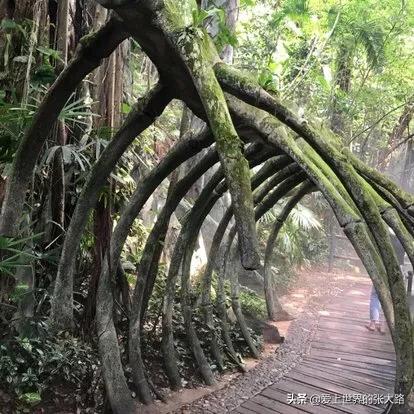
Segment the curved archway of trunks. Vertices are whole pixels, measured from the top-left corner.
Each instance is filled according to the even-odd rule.
[[[289,195],[292,204],[303,193],[315,189],[322,193],[363,263],[378,293],[392,336],[396,354],[395,393],[407,396],[413,387],[413,332],[403,279],[389,233],[389,227],[394,231],[410,259],[414,263],[414,198],[400,189],[387,178],[364,164],[345,148],[338,137],[318,122],[298,116],[287,104],[263,89],[254,80],[221,62],[211,38],[194,18],[198,6],[195,0],[98,0],[100,4],[111,10],[112,18],[101,30],[84,38],[76,54],[50,89],[19,146],[7,186],[0,223],[1,235],[16,236],[26,194],[37,158],[52,126],[66,101],[85,76],[97,67],[124,38],[133,37],[158,69],[160,83],[139,101],[95,165],[79,198],[63,246],[53,297],[50,321],[54,329],[70,329],[73,325],[73,276],[77,250],[90,210],[96,201],[100,190],[121,156],[137,135],[151,125],[172,99],[180,99],[209,127],[199,135],[187,137],[176,144],[158,166],[140,181],[112,236],[110,250],[101,275],[97,297],[97,313],[99,344],[108,396],[114,413],[129,413],[135,410],[124,375],[116,332],[112,318],[113,303],[111,284],[128,231],[145,202],[163,180],[183,162],[207,147],[212,147],[173,188],[148,240],[143,257],[138,266],[139,275],[131,303],[128,350],[133,379],[142,402],[151,402],[152,394],[141,355],[141,326],[157,272],[157,268],[170,217],[177,204],[198,177],[220,162],[221,168],[215,172],[187,218],[175,247],[169,271],[163,319],[164,339],[163,348],[167,370],[173,388],[180,386],[171,328],[171,302],[177,277],[181,275],[181,303],[190,346],[205,383],[214,383],[214,378],[191,322],[192,308],[188,300],[189,265],[195,244],[195,235],[215,201],[228,189],[232,200],[232,210],[225,214],[219,226],[203,283],[206,287],[202,300],[207,324],[210,320],[211,301],[208,288],[215,256],[218,249],[229,250],[236,233],[242,265],[249,270],[260,266],[255,226],[255,220],[282,197]],[[238,301],[238,282],[232,278],[232,304],[242,330],[244,322]],[[234,214],[235,223],[223,242],[230,219]],[[262,168],[251,179],[250,168],[263,164]],[[246,331],[244,336],[253,354],[257,353]],[[220,356],[213,342],[212,348],[220,364]],[[394,413],[407,408],[394,405]],[[231,355],[232,347],[227,336],[227,346]],[[226,338],[226,322],[223,318],[223,330]]]

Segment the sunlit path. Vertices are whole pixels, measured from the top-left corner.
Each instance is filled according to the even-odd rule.
[[[368,279],[361,279],[352,287],[343,292],[337,300],[328,304],[321,314],[317,330],[314,337],[309,354],[279,382],[273,384],[237,408],[233,412],[243,414],[262,413],[278,413],[282,414],[299,413],[382,413],[388,396],[393,394],[395,363],[395,357],[391,338],[388,332],[384,335],[369,332],[365,327],[371,283]],[[314,406],[309,400],[314,400]],[[374,401],[379,399],[379,405]]]

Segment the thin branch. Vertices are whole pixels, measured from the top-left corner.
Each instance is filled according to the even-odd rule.
[[[381,161],[379,161],[378,166],[382,166],[391,154],[402,145],[414,137],[414,133],[413,133],[411,134],[410,134],[401,141],[392,147],[385,155]]]
[[[366,132],[373,128],[392,113],[404,106],[407,103],[403,103],[394,108],[390,110],[378,119],[372,124],[365,128],[361,131],[356,134],[348,141],[347,145],[351,144],[353,141]]]
[[[299,72],[298,76],[288,85],[286,89],[287,89],[293,85],[292,89],[283,97],[290,97],[297,88],[306,77],[315,64],[314,60],[303,74],[302,78],[294,85],[295,82],[300,75],[302,68]],[[322,44],[320,48],[316,51],[315,55],[320,55],[325,48],[332,36],[339,21],[341,10],[338,11],[334,24],[332,28],[328,34],[325,40]],[[312,56],[315,47],[313,47],[309,53],[302,67],[303,68],[305,67]],[[313,44],[316,45],[316,40]]]

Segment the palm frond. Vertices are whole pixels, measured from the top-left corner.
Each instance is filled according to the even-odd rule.
[[[298,227],[305,230],[314,229],[321,229],[321,224],[312,211],[308,208],[301,204],[299,204],[291,211],[289,218],[292,222],[294,224]]]

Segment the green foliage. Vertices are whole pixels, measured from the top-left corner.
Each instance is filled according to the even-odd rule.
[[[2,273],[6,274],[13,275],[17,268],[28,264],[29,259],[37,259],[39,258],[27,250],[25,247],[28,241],[33,240],[41,235],[36,235],[30,237],[18,239],[0,236],[0,250],[6,253],[2,259],[0,259],[0,274]]]
[[[320,230],[322,226],[320,222],[312,211],[303,204],[299,203],[292,211],[279,232],[276,243],[277,249],[275,253],[276,263],[285,270],[293,266],[308,264],[312,261],[316,261],[320,257],[315,257],[315,253],[312,248],[316,240],[318,240],[324,237]],[[266,242],[274,223],[282,209],[282,205],[278,204],[264,215],[260,221],[261,225],[259,233],[264,245]]]
[[[18,23],[13,20],[9,19],[3,19],[0,24],[0,28],[9,34],[14,31],[18,31],[19,32],[24,36],[26,36],[26,31],[23,25]]]
[[[259,74],[258,78],[258,82],[261,87],[263,87],[266,91],[276,93],[278,92],[278,87],[277,82],[274,76],[274,72],[272,69],[274,66],[273,62],[271,62],[266,66],[268,67],[263,68]]]
[[[0,164],[8,164],[12,162],[14,154],[17,149],[18,144],[22,137],[25,129],[29,124],[32,117],[32,113],[28,109],[24,109],[4,101],[5,95],[5,91],[1,91],[0,108]]]
[[[153,293],[149,301],[148,306],[147,315],[150,320],[157,321],[160,317],[162,310],[164,296],[165,292],[167,271],[165,264],[160,264],[157,277],[154,286]]]
[[[266,305],[265,301],[262,296],[258,295],[255,291],[245,287],[244,286],[240,292],[239,297],[243,313],[244,313],[259,319],[265,319],[267,316]]]
[[[232,326],[230,333],[230,335],[235,351],[241,362],[244,357],[251,357],[251,352],[241,331],[237,324]],[[263,346],[263,340],[262,336],[257,333],[252,329],[248,328],[250,336],[255,347],[260,351]],[[228,361],[229,368],[233,366],[233,361]]]
[[[146,357],[149,364],[154,364],[159,359],[163,359],[160,353],[161,334],[161,313],[165,288],[166,269],[162,265],[148,307],[146,323],[144,327]],[[192,321],[201,345],[208,359],[213,370],[217,369],[215,361],[211,358],[210,345],[213,334],[225,356],[225,368],[234,368],[234,361],[226,358],[225,345],[222,339],[221,328],[221,322],[215,306],[213,306],[213,326],[206,326],[203,315],[199,307],[195,306],[200,293],[200,284],[196,285],[192,293],[191,299],[194,304],[194,309]],[[180,295],[180,286],[176,286],[176,301],[174,305],[173,320],[174,343],[178,359],[178,363],[182,376],[189,381],[194,377],[194,358],[188,346],[187,337],[183,317],[181,312]],[[237,323],[229,322],[231,335],[235,350],[240,359],[250,356],[250,352]],[[241,299],[243,308],[249,310],[251,315],[264,316],[264,301],[251,290]],[[253,331],[249,330],[255,344],[260,350],[262,343],[262,338]],[[217,277],[213,275],[212,291],[214,296],[217,286]],[[226,282],[226,289],[228,293],[231,287]],[[226,305],[231,308],[230,302]]]
[[[3,341],[0,347],[0,378],[1,390],[18,402],[19,407],[31,406],[45,400],[52,401],[54,397],[59,398],[55,393],[60,386],[72,390],[72,400],[84,400],[86,396],[93,391],[89,388],[93,382],[99,368],[99,363],[95,351],[80,340],[70,336],[64,336],[56,338],[51,338],[47,336],[35,339],[17,337]]]
[[[309,8],[309,0],[291,0],[289,1],[285,1],[280,13],[281,16],[285,17],[289,17],[300,21],[309,16],[310,9]]]
[[[241,7],[246,6],[252,6],[256,4],[256,0],[240,0],[240,5]]]
[[[23,393],[20,399],[22,402],[29,406],[34,406],[41,402],[41,397],[39,393],[35,392],[33,392]]]
[[[23,104],[17,105],[4,102],[5,91],[0,91],[0,164],[11,164],[18,145],[23,136],[24,131],[27,129],[39,105],[47,90],[42,86],[33,86],[32,94],[38,94],[39,99],[31,98],[27,104]],[[88,110],[88,106],[83,99],[75,99],[73,94],[67,102],[59,115],[59,119],[72,129],[76,127],[85,127],[85,117],[96,116]],[[65,161],[69,163],[71,158],[77,162],[83,171],[85,168],[85,163],[88,163],[87,157],[82,154],[93,145],[102,145],[102,141],[97,140],[93,143],[89,142],[81,141],[77,144],[71,144],[63,147]],[[53,155],[57,148],[62,148],[59,146],[54,146],[45,153]],[[41,165],[45,162],[47,155],[42,160]],[[47,163],[49,163],[53,157],[50,157]],[[99,154],[99,150],[95,152]]]
[[[47,63],[37,67],[32,77],[32,82],[36,85],[46,85],[52,83],[56,78],[55,70],[54,70],[53,66],[48,63]]]
[[[226,45],[230,45],[235,46],[237,43],[237,39],[235,35],[228,27],[226,23],[226,16],[225,11],[221,8],[215,7],[211,7],[207,9],[199,9],[193,10],[193,23],[195,27],[200,27],[204,26],[208,28],[210,24],[217,25],[218,28],[217,33],[214,33],[214,42],[218,50],[221,51]]]
[[[366,4],[351,2],[339,10],[335,4],[328,12],[328,23],[333,27],[335,15],[340,14],[339,22],[333,34],[333,39],[337,45],[338,50],[345,50],[352,55],[357,52],[358,46],[362,46],[366,54],[368,63],[376,69],[383,65],[384,61],[385,32],[383,22],[368,9]]]
[[[33,75],[31,80],[34,85],[47,85],[54,82],[57,76],[57,74],[54,65],[56,61],[62,62],[61,56],[60,52],[54,49],[49,48],[42,46],[38,46],[37,50],[43,63],[35,68]]]
[[[123,255],[124,262],[128,264],[131,269],[140,261],[143,251],[145,245],[145,241],[149,233],[143,224],[141,220],[136,220],[133,225],[131,229],[130,234],[127,240]]]
[[[49,61],[51,60],[49,59],[55,60],[62,61],[61,54],[61,52],[57,50],[42,46],[38,46],[37,49],[38,53],[39,51],[43,57]]]
[[[318,117],[330,125],[332,115],[334,95],[336,99],[335,106],[342,117],[347,142],[353,139],[361,150],[356,154],[368,162],[375,163],[378,149],[386,147],[388,139],[401,114],[401,110],[392,111],[410,100],[414,89],[413,78],[413,49],[411,39],[414,8],[407,2],[388,0],[383,2],[350,0],[339,2],[332,0],[322,2],[318,0],[286,0],[282,1],[264,0],[241,10],[235,61],[236,65],[251,72],[258,78],[261,85],[272,90],[277,90],[282,98],[289,98],[296,102],[308,117]],[[338,87],[340,63],[345,63],[350,91],[344,92]],[[396,162],[400,157],[396,153]]]

